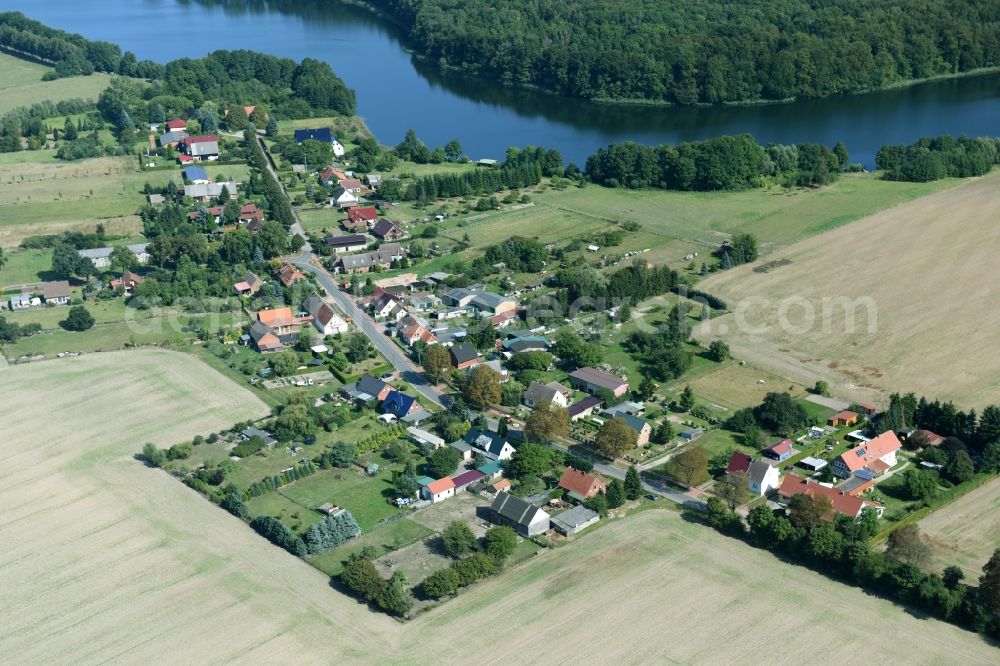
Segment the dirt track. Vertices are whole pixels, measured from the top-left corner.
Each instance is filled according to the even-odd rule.
[[[1000,243],[1000,172],[897,207],[785,248],[756,263],[712,276],[700,287],[725,299],[733,312],[743,307],[747,326],[739,326],[735,313],[714,319],[695,334],[705,341],[721,336],[729,341],[737,357],[808,385],[818,379],[830,380],[838,396],[859,399],[901,390],[951,400],[968,407],[1000,402],[1000,356],[992,351],[1000,344],[1000,311],[997,307],[996,249]],[[844,307],[829,298],[851,300],[854,317],[853,333]],[[783,306],[790,326],[780,325]],[[754,272],[765,264],[775,266],[767,272]],[[812,310],[812,326],[806,326],[806,313]],[[767,305],[750,299],[769,299]]]
[[[148,469],[132,458],[146,440],[165,445],[266,411],[255,397],[185,354],[137,351],[101,354],[0,369],[0,395],[4,395],[6,420],[0,445],[0,529],[4,546],[0,551],[0,654],[19,663],[399,663],[566,663],[586,658],[593,663],[855,663],[862,658],[867,663],[995,663],[999,653],[974,635],[939,622],[916,619],[895,606],[722,537],[669,511],[650,511],[604,527],[591,536],[525,563],[403,626],[330,589],[324,575],[263,541],[242,524],[159,470]]]

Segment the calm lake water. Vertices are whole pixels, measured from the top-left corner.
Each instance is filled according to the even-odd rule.
[[[559,149],[565,158],[580,164],[601,145],[629,140],[653,145],[739,133],[752,133],[761,143],[845,142],[853,160],[872,166],[875,152],[882,144],[910,142],[919,137],[949,133],[976,136],[1000,134],[1000,75],[936,81],[893,91],[779,105],[715,108],[660,108],[593,104],[537,92],[513,90],[456,72],[446,72],[406,54],[399,29],[360,8],[342,5],[335,0],[223,0],[99,0],[83,6],[69,0],[3,0],[3,10],[16,10],[53,26],[117,44],[141,57],[163,62],[183,56],[197,57],[213,50],[246,48],[298,59],[308,56],[329,61],[338,75],[357,91],[359,112],[382,143],[396,144],[411,126],[432,147],[457,137],[471,158],[502,157],[507,146],[532,144]]]

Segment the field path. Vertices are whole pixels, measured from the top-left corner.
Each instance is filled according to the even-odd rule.
[[[996,250],[1000,242],[1000,171],[944,191],[920,198],[773,252],[754,264],[715,274],[699,287],[724,299],[733,313],[710,320],[694,331],[702,342],[721,337],[729,341],[736,357],[807,385],[821,378],[830,382],[834,395],[848,399],[864,399],[897,391],[956,401],[965,408],[1000,402],[1000,355],[991,352],[1000,344],[1000,311],[995,306],[1000,293],[995,280]]]

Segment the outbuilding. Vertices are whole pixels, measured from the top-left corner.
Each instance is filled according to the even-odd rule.
[[[576,534],[599,521],[599,514],[581,505],[579,505],[557,515],[551,519],[551,523],[556,532],[565,536],[570,536]]]

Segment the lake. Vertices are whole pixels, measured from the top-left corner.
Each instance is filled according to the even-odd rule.
[[[705,138],[723,134],[750,133],[763,143],[845,142],[853,160],[872,167],[876,149],[886,143],[909,143],[918,137],[945,134],[1000,135],[1000,74],[935,81],[889,91],[784,104],[740,107],[676,108],[595,104],[534,91],[515,90],[415,59],[405,51],[401,30],[363,9],[330,0],[99,0],[83,7],[69,0],[4,0],[4,10],[16,10],[52,26],[118,44],[142,57],[163,62],[183,56],[197,57],[218,49],[252,49],[299,60],[306,56],[329,61],[338,75],[358,93],[358,112],[383,144],[396,144],[410,127],[432,148],[457,137],[471,158],[502,158],[507,147],[531,144],[558,149],[566,159],[580,164],[601,145],[629,140],[653,145]]]

